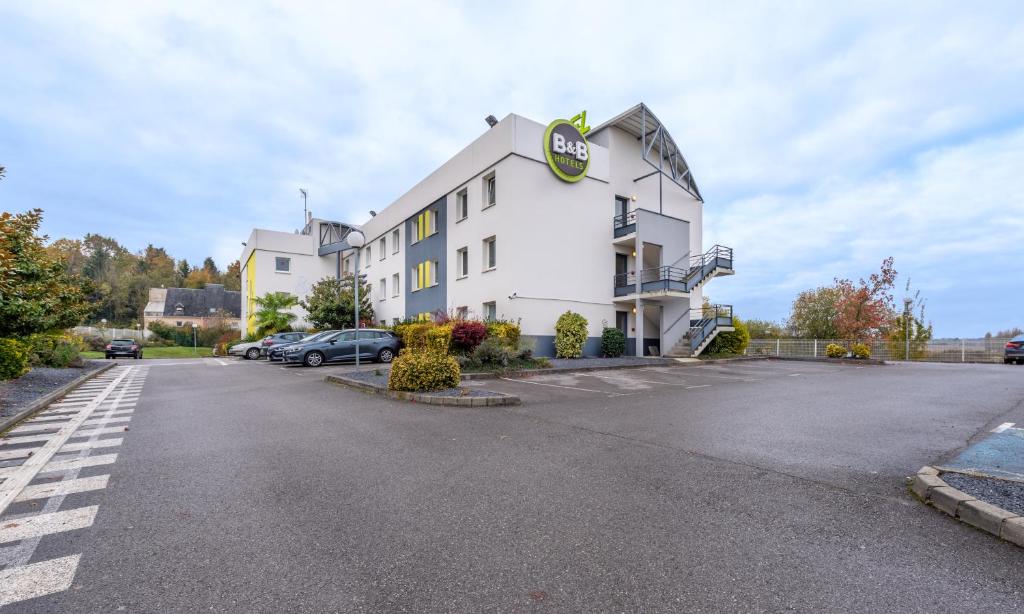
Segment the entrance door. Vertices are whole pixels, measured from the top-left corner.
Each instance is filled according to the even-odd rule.
[[[624,311],[616,311],[616,327],[620,330],[628,340],[629,335],[628,324],[628,312]]]
[[[615,271],[616,275],[623,275],[627,274],[628,270],[628,257],[624,254],[616,253],[616,262]]]
[[[620,225],[624,225],[625,221],[625,217],[628,212],[628,199],[620,196],[615,196],[615,211],[614,215],[621,220]]]

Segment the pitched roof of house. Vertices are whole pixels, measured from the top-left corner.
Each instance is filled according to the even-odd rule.
[[[208,284],[202,289],[178,288],[168,288],[166,299],[163,306],[163,316],[169,316],[180,315],[192,317],[208,317],[219,311],[230,317],[240,317],[241,307],[241,293],[237,291],[227,291],[222,284]]]

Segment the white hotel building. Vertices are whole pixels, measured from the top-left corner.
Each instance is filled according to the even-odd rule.
[[[701,307],[703,286],[714,277],[733,274],[732,249],[719,246],[705,248],[702,241],[703,200],[690,170],[670,134],[647,107],[641,104],[590,130],[584,115],[546,125],[511,113],[362,226],[311,218],[301,232],[293,233],[253,229],[243,252],[242,322],[252,331],[253,298],[278,290],[304,297],[314,283],[324,277],[354,273],[355,257],[345,237],[355,227],[366,236],[358,264],[370,286],[376,321],[387,324],[438,312],[520,321],[524,338],[533,339],[537,355],[553,355],[554,322],[568,309],[582,314],[590,323],[585,355],[598,355],[603,326],[615,326],[626,332],[628,354],[684,356],[699,354],[719,331],[732,330],[730,306]]]

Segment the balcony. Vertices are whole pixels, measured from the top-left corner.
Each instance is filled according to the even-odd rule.
[[[658,297],[685,297],[708,280],[717,276],[733,274],[733,249],[716,244],[706,252],[690,259],[688,268],[665,266],[644,269],[639,272],[640,296],[653,298]],[[637,292],[637,284],[638,278],[635,272],[616,274],[614,278],[614,294],[616,298],[635,296]]]
[[[622,215],[618,215],[613,218],[613,236],[617,239],[632,234],[636,232],[637,213],[635,210]]]

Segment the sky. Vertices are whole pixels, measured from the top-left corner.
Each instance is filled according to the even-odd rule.
[[[937,337],[973,337],[1024,323],[1024,5],[1019,2],[786,2],[588,2],[559,9],[551,2],[128,2],[0,2],[0,164],[8,168],[0,190],[1,210],[44,209],[43,231],[53,239],[97,233],[114,237],[134,251],[153,243],[195,264],[211,254],[221,267],[238,257],[252,227],[289,230],[302,226],[301,186],[309,192],[309,208],[319,217],[362,223],[371,209],[381,210],[487,129],[483,117],[516,113],[544,123],[586,109],[591,126],[645,101],[666,125],[686,157],[705,199],[704,246],[720,243],[735,248],[737,274],[708,285],[713,302],[733,304],[740,317],[783,320],[797,292],[845,278],[867,277],[888,255],[895,258],[898,300],[907,280],[922,294]]]

